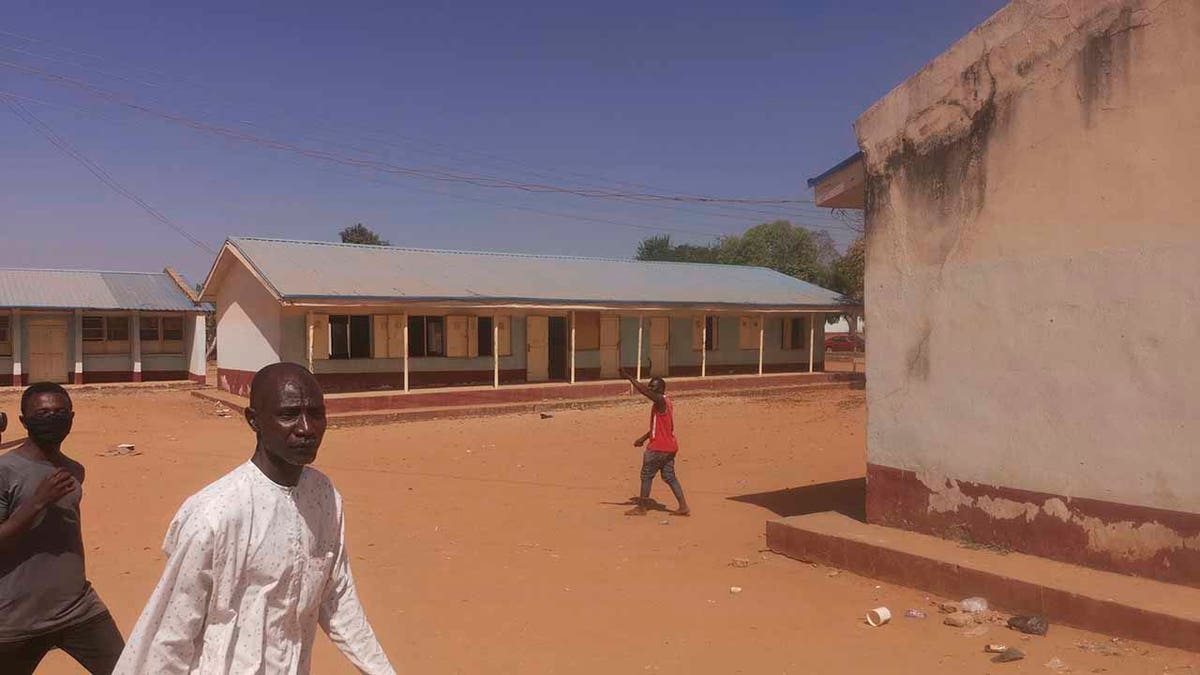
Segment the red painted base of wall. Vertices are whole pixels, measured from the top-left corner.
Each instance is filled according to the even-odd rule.
[[[1183,545],[1184,539],[1200,537],[1200,514],[1050,494],[963,481],[954,481],[964,497],[955,509],[940,512],[930,508],[931,489],[918,479],[915,472],[868,463],[866,505],[868,522],[931,534],[945,538],[967,540],[1090,567],[1200,587],[1200,550]],[[1013,502],[1021,506],[1012,517],[997,517],[978,505],[981,499]],[[1057,502],[1047,507],[1047,500],[1060,499],[1067,509],[1056,509]]]
[[[188,373],[184,371],[144,371],[140,373],[135,373],[131,371],[85,371],[82,375],[82,381],[76,380],[76,384],[87,384],[133,382],[167,381],[184,380],[188,379]]]
[[[709,376],[758,374],[758,363],[748,364],[710,364],[705,365],[705,373]],[[799,373],[808,372],[808,362],[801,363],[787,363],[763,364],[764,373]],[[668,373],[673,377],[699,377],[701,373],[701,367],[697,365],[688,365],[684,366],[671,366]],[[817,363],[813,372],[824,372],[824,363]]]
[[[193,382],[200,384],[206,384],[207,380],[207,374],[201,374],[188,372],[187,379]]]
[[[77,385],[84,384],[84,380],[83,373],[79,372],[75,372],[73,375],[73,383]]]
[[[28,386],[28,374],[23,374],[17,377],[12,376],[11,373],[0,375],[0,386]]]

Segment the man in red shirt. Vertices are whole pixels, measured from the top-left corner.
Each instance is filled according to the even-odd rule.
[[[642,384],[622,368],[621,373],[640,393],[653,401],[649,431],[633,442],[636,448],[648,444],[643,456],[640,495],[634,508],[627,511],[625,515],[645,515],[649,504],[651,488],[655,475],[661,472],[663,479],[671,489],[678,502],[678,508],[672,515],[690,516],[690,510],[674,470],[675,458],[679,448],[673,426],[673,406],[666,394],[666,382],[660,377],[651,378],[648,385]]]

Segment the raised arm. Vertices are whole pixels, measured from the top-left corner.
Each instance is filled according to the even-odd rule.
[[[39,515],[57,501],[73,491],[77,485],[75,478],[64,469],[59,469],[40,481],[31,498],[25,501],[17,508],[12,511],[7,499],[8,487],[0,488],[0,553],[7,551],[31,529],[37,520]]]
[[[625,369],[623,368],[619,370],[623,377],[628,380],[635,389],[654,403],[657,410],[661,411],[665,410],[665,399],[664,395],[651,389],[646,385],[640,382]]]

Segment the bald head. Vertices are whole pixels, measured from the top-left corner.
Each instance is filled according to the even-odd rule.
[[[314,461],[326,428],[325,407],[322,390],[314,375],[302,366],[292,363],[277,363],[265,367],[256,373],[251,384],[250,403],[245,412],[247,422],[256,433],[258,441],[255,455],[265,453],[277,464],[299,468]]]

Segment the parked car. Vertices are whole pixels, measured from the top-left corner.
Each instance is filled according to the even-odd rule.
[[[825,347],[827,351],[842,352],[860,351],[865,351],[865,340],[859,335],[838,334],[825,337]]]

